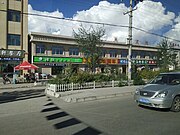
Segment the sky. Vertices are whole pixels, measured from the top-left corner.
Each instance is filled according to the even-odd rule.
[[[49,33],[58,35],[73,36],[73,30],[77,32],[81,24],[87,29],[89,29],[91,25],[95,28],[99,27],[103,27],[106,33],[102,40],[113,41],[118,38],[118,42],[127,42],[128,34],[128,22],[129,18],[128,14],[124,15],[125,12],[129,10],[129,0],[87,0],[89,1],[81,0],[29,0],[28,12],[34,14],[43,15],[47,17],[42,17],[34,15],[29,15],[28,18],[29,22],[28,26],[29,32],[36,32]],[[150,45],[155,45],[159,43],[163,38],[162,36],[166,36],[174,43],[180,44],[180,2],[177,0],[144,0],[143,2],[139,2],[135,5],[134,3],[132,8],[137,9],[133,13],[133,42],[136,43],[137,41],[143,45],[146,41]],[[76,20],[91,22],[97,22],[101,24],[85,23],[77,21],[71,21]],[[48,17],[49,16],[57,17],[55,18],[57,19]],[[162,35],[157,37],[157,34]]]

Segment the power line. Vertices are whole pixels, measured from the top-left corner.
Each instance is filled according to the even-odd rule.
[[[64,20],[68,21],[77,22],[91,24],[102,25],[118,27],[126,28],[130,27],[128,25],[124,25],[112,24],[108,23],[96,22],[92,21],[78,20],[74,20],[70,18],[58,17],[46,15],[42,15],[33,13],[22,13],[20,14],[29,15],[41,17],[51,18],[53,19]],[[132,28],[143,32],[149,34],[164,38],[170,39],[177,42],[180,42],[180,40],[175,39],[170,37],[164,36],[156,33],[150,32],[140,28],[134,27],[132,27]],[[0,10],[2,12],[7,12],[7,10]]]
[[[147,31],[140,28],[134,27],[132,27],[132,28],[143,32],[149,34],[153,35],[164,38],[172,40],[178,42],[180,42],[180,40],[179,40],[169,37],[158,34],[150,32]]]
[[[113,24],[105,23],[95,22],[89,21],[79,20],[75,20],[67,18],[63,18],[50,16],[44,15],[35,14],[31,13],[26,13],[29,15],[33,15],[37,16],[46,17],[57,19],[59,19],[71,21],[79,22],[91,24],[105,25],[109,26],[120,27],[128,28],[130,26],[122,25]],[[174,39],[170,37],[165,36],[158,34],[146,31],[146,30],[140,28],[134,27],[132,27],[132,28],[143,32],[149,34],[157,36],[164,38],[170,39],[175,41],[180,42],[180,40]],[[25,12],[24,14],[26,14]]]

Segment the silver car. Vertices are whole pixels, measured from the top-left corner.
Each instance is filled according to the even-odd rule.
[[[137,89],[136,89],[134,97],[135,101],[140,105],[158,108],[169,108],[173,111],[175,112],[179,112],[180,110],[180,72],[170,72],[168,73],[162,73],[160,74],[148,84],[144,86]]]

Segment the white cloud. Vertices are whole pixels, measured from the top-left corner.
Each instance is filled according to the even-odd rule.
[[[35,32],[48,33],[57,34],[61,34],[62,31],[64,35],[71,35],[72,29],[72,23],[68,23],[67,21],[63,20],[56,19],[52,18],[45,17],[33,15],[29,15],[28,20],[28,26],[29,32]],[[59,18],[63,18],[63,14],[57,10],[57,11],[52,12],[48,12],[44,11],[44,12],[34,10],[31,6],[32,5],[28,5],[28,12],[32,14],[42,15],[47,16],[51,16]]]
[[[151,32],[157,32],[163,30],[165,27],[173,25],[173,21],[175,17],[175,14],[171,12],[166,12],[165,9],[160,2],[145,1],[141,2],[137,5],[137,10],[133,12],[133,26]],[[123,4],[113,4],[106,1],[102,1],[96,6],[94,6],[87,10],[79,11],[73,16],[72,20],[81,20],[95,22],[113,24],[121,26],[128,26],[128,15],[123,15],[124,12],[128,11],[128,8]],[[77,22],[57,19],[52,19],[43,17],[33,16],[29,16],[29,32],[33,31],[40,32],[46,32],[50,33],[57,34],[72,36],[72,29],[77,30],[81,23]],[[93,25],[96,26],[103,26],[106,30],[106,40],[114,40],[115,36],[120,42],[125,42],[128,36],[128,28],[102,25]],[[133,30],[133,40],[138,40],[143,42],[145,41],[154,42],[158,40],[159,38],[137,30]],[[29,4],[29,12],[32,13],[43,15],[53,16],[62,18],[64,14],[58,11],[50,12],[42,12],[34,10]],[[176,18],[176,22],[175,28],[180,26],[180,17]],[[171,29],[167,34],[172,35],[176,33],[178,39],[180,37],[178,34]],[[83,26],[87,27],[88,23]]]
[[[174,21],[175,25],[173,26],[171,30],[169,30],[166,34],[165,32],[165,36],[175,39],[179,40],[180,38],[180,13],[179,15]]]

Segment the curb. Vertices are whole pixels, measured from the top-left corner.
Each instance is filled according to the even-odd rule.
[[[119,93],[106,95],[98,96],[93,96],[78,98],[70,98],[72,97],[60,98],[62,99],[66,102],[73,103],[82,102],[91,101],[105,99],[119,97],[125,96],[134,95],[134,92],[126,92],[124,93]]]

